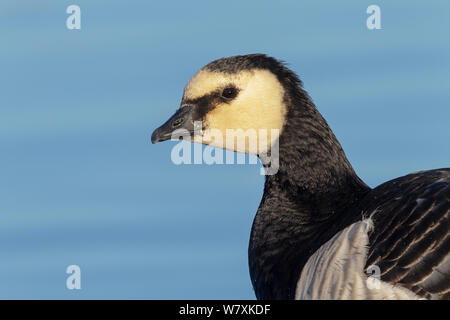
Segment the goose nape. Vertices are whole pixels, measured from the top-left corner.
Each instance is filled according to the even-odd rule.
[[[415,172],[384,183],[372,189],[358,177],[331,129],[316,108],[297,75],[278,60],[263,54],[249,54],[218,59],[201,68],[187,83],[179,109],[168,121],[154,131],[151,138],[153,143],[171,139],[176,131],[183,130],[186,139],[221,148],[258,155],[266,171],[264,192],[252,226],[248,254],[251,281],[257,299],[450,299],[449,213],[450,209],[450,168]],[[252,147],[248,144],[224,144],[228,134],[233,129],[234,138],[243,140],[247,129],[254,129],[259,143]],[[219,132],[225,139],[215,139]]]

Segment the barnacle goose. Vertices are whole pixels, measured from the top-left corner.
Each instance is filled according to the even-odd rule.
[[[170,139],[173,132],[180,129],[187,131],[190,140],[228,149],[221,140],[207,137],[212,128],[226,136],[228,129],[275,129],[268,137],[268,143],[252,149],[248,145],[234,146],[232,150],[260,155],[270,153],[276,144],[279,152],[277,173],[266,175],[263,197],[252,226],[248,253],[251,279],[257,299],[450,299],[449,215],[450,205],[450,169],[446,168],[413,173],[387,182],[373,189],[367,186],[355,173],[336,137],[303,88],[300,79],[280,61],[260,53],[224,58],[211,62],[195,74],[185,87],[180,109],[164,124],[152,133],[152,143]],[[202,121],[200,130],[195,130],[194,121]],[[269,161],[261,161],[266,169],[271,165]]]

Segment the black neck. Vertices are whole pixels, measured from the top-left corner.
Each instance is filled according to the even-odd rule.
[[[258,299],[294,299],[296,283],[305,262],[318,248],[346,225],[360,218],[360,213],[349,211],[370,189],[358,178],[343,151],[341,146],[324,119],[318,112],[306,93],[300,90],[295,101],[289,101],[292,106],[288,108],[287,121],[279,138],[279,169],[276,174],[266,176],[264,195],[253,224],[249,249],[249,259],[251,278]]]

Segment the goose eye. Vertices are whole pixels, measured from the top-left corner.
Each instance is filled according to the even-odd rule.
[[[227,99],[231,99],[235,98],[238,92],[236,88],[234,87],[228,87],[223,90],[221,96]]]

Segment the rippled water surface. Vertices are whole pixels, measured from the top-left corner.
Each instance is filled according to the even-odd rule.
[[[371,186],[413,171],[449,166],[450,152],[450,39],[450,5],[448,1],[432,1],[414,5],[407,1],[377,1],[381,8],[382,29],[371,31],[366,28],[366,8],[372,2],[356,1],[247,1],[214,2],[210,1],[76,1],[82,11],[82,29],[69,31],[65,26],[67,1],[28,1],[4,0],[0,3],[0,298],[138,298],[166,299],[171,298],[254,298],[247,267],[247,248],[251,224],[261,197],[264,179],[259,173],[259,165],[188,165],[176,166],[169,160],[174,141],[151,146],[150,135],[178,106],[185,83],[196,70],[213,59],[236,54],[263,52],[288,62],[290,67],[299,74],[306,88],[340,140],[357,173]],[[66,267],[72,264],[80,265],[82,273],[82,290],[66,290]]]

